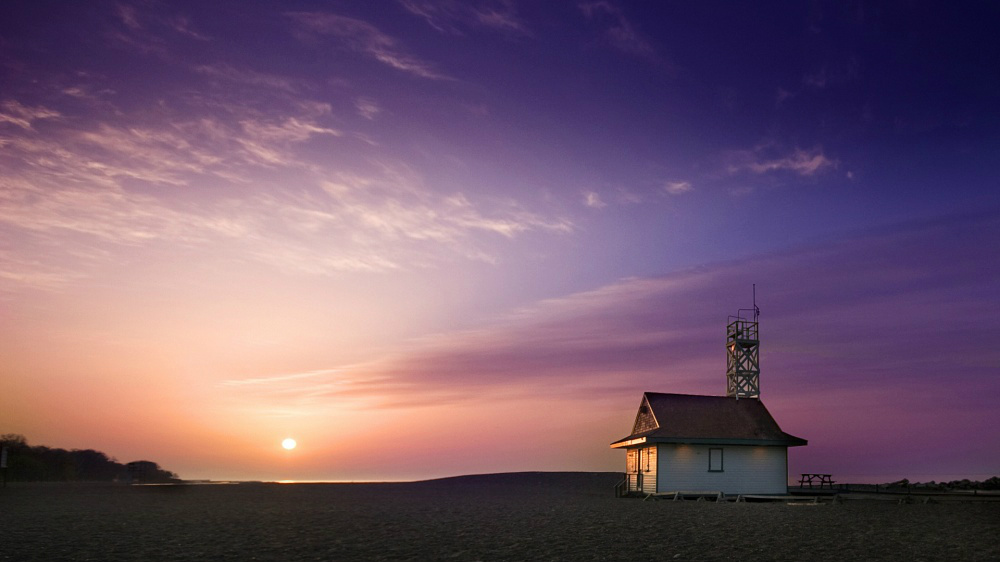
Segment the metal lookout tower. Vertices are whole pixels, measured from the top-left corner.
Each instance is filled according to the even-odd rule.
[[[756,305],[754,284],[754,303],[752,309],[739,309],[737,316],[729,316],[727,326],[727,339],[726,343],[727,351],[727,397],[760,399],[759,373],[759,346],[758,325],[759,309]],[[748,318],[752,313],[752,321]]]

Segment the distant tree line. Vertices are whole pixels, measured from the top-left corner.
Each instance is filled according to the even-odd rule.
[[[102,452],[90,449],[82,450],[78,449],[68,450],[43,446],[30,446],[23,435],[15,434],[0,435],[0,446],[7,448],[7,464],[6,477],[8,481],[16,482],[43,481],[96,481],[138,483],[162,483],[180,481],[175,473],[163,469],[151,461],[137,461],[123,464]]]
[[[884,488],[905,488],[931,490],[1000,490],[1000,477],[995,476],[983,481],[970,481],[969,479],[955,480],[947,482],[938,482],[934,481],[924,482],[911,482],[907,479],[903,479],[895,482],[884,484]]]

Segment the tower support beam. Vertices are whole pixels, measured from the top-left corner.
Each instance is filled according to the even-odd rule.
[[[749,320],[738,316],[731,317],[727,325],[727,396],[739,398],[760,398],[759,377],[760,372],[759,361],[759,347],[758,324],[756,320]]]

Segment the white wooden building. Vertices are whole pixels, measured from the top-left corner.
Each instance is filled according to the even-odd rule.
[[[785,494],[787,490],[787,448],[808,444],[805,440],[783,432],[759,399],[738,399],[734,397],[673,394],[645,392],[630,435],[611,444],[612,448],[626,449],[626,469],[629,492],[720,491],[726,494]]]
[[[689,491],[714,491],[729,494],[787,494],[787,451],[789,447],[804,446],[808,441],[782,431],[760,399],[759,372],[759,346],[756,315],[752,321],[738,317],[732,318],[727,328],[727,396],[712,396],[645,392],[630,435],[612,443],[611,448],[626,449],[626,479],[628,493],[647,493]]]

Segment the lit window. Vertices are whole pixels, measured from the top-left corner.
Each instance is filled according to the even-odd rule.
[[[711,472],[723,472],[723,448],[709,448],[709,466],[708,470]]]

